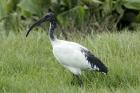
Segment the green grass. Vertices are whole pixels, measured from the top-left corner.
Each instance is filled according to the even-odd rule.
[[[42,33],[32,32],[27,39],[25,36],[25,33],[22,33],[15,35],[12,32],[8,37],[3,34],[0,34],[0,93],[140,93],[140,32],[136,32],[132,33],[128,32],[118,33],[105,33],[88,36],[84,38],[70,38],[68,39],[79,43],[85,46],[90,50],[108,66],[110,72],[106,76],[99,73],[88,71],[83,71],[82,75],[82,79],[84,82],[84,86],[82,89],[78,86],[71,85],[72,76],[70,72],[62,67],[55,59],[52,53],[52,49],[50,43],[46,34]]]

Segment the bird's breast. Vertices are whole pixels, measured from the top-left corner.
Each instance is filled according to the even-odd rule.
[[[76,47],[66,46],[61,47],[63,46],[56,46],[54,47],[53,48],[53,53],[56,58],[59,62],[59,63],[63,65],[75,67],[82,68],[90,68],[90,65],[83,54],[81,52],[79,48]]]

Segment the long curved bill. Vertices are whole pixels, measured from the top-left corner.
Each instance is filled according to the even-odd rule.
[[[35,26],[37,26],[42,25],[40,24],[46,21],[47,21],[47,16],[45,16],[39,20],[32,25],[31,26],[28,31],[27,30],[26,37],[27,37],[31,31]]]

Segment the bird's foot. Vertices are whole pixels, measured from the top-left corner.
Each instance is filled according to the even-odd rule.
[[[83,87],[83,82],[79,75],[73,75],[74,78],[73,79],[71,82],[72,85],[80,85],[78,86]]]

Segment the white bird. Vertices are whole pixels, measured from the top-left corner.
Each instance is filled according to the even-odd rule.
[[[104,73],[107,73],[108,71],[107,67],[96,57],[86,48],[83,46],[77,43],[68,41],[61,40],[57,39],[55,35],[54,36],[54,31],[56,27],[57,23],[56,22],[55,16],[53,12],[49,12],[49,13],[31,26],[26,35],[26,37],[27,37],[29,33],[35,26],[39,26],[42,23],[46,21],[48,21],[50,22],[49,33],[48,32],[49,39],[51,43],[53,49],[53,53],[55,57],[61,65],[62,65],[67,69],[73,73],[75,77],[76,76],[78,78],[80,83],[82,84],[82,81],[79,76],[81,75],[81,70],[87,69],[94,70]]]

